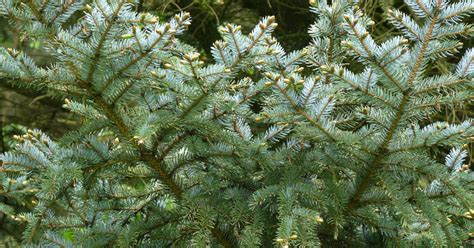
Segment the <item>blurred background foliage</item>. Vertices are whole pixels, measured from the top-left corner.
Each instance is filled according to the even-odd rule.
[[[143,11],[152,13],[163,19],[168,19],[181,10],[190,12],[193,20],[189,30],[180,38],[186,42],[198,48],[205,59],[210,57],[210,48],[213,42],[221,38],[217,28],[224,23],[235,23],[241,25],[244,32],[250,31],[262,16],[274,15],[279,25],[275,33],[276,37],[286,50],[301,49],[311,41],[307,32],[308,28],[315,20],[315,15],[310,12],[308,0],[138,0],[137,11]],[[77,126],[80,120],[68,114],[62,107],[62,99],[51,99],[43,92],[34,92],[26,89],[16,88],[10,82],[0,79],[0,152],[8,151],[15,145],[12,136],[24,133],[27,128],[40,128],[54,137],[58,137],[64,132]],[[23,194],[29,191],[19,186],[14,186],[19,182],[9,182],[8,185],[0,185],[0,246],[14,246],[14,240],[19,238],[18,231],[11,233],[16,228],[22,227],[21,220],[7,220],[1,210],[2,205],[6,203],[16,209],[28,210],[28,204],[24,200],[29,198]],[[394,8],[410,12],[402,0],[360,0],[360,6],[375,22],[370,31],[378,43],[385,40],[398,32],[385,20],[387,10]],[[0,18],[0,46],[18,48],[28,52],[39,64],[46,64],[50,62],[49,54],[44,53],[40,42],[19,35],[15,28],[8,24],[8,20]],[[474,117],[474,103],[470,101],[458,106],[440,107],[440,114],[435,118],[453,122],[457,122]],[[428,66],[433,74],[440,72],[451,71],[458,57],[446,59],[441,59]],[[473,47],[473,36],[461,38],[464,44],[461,54],[468,48]],[[18,189],[20,195],[17,200],[12,193],[12,189]],[[357,63],[348,61],[354,69],[358,69]],[[472,166],[472,143],[471,146],[471,158],[469,162]],[[12,228],[12,223],[19,224]],[[473,23],[473,17],[468,22]]]

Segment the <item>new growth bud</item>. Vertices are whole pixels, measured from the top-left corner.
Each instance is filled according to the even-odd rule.
[[[303,71],[305,69],[302,67],[297,67],[295,70],[295,72],[299,73]]]
[[[343,17],[346,22],[350,22],[350,16],[348,14],[344,14]]]
[[[267,21],[267,24],[271,24],[275,22],[275,16],[270,16]]]
[[[368,37],[369,33],[368,32],[364,32],[361,37],[361,39],[366,39]]]
[[[123,34],[125,35],[121,35],[120,38],[125,39],[129,39],[133,37],[133,34]]]
[[[366,115],[367,115],[369,111],[368,107],[364,107],[362,110],[363,114]]]
[[[316,216],[315,221],[318,223],[323,223],[324,222],[323,218],[319,217],[321,216]]]
[[[269,72],[265,72],[264,75],[265,77],[269,78],[273,78],[272,75],[273,74]]]

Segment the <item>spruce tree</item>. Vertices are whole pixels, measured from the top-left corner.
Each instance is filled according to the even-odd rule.
[[[286,52],[271,33],[278,26],[273,16],[263,18],[249,34],[243,34],[239,25],[225,24],[218,29],[223,39],[212,45],[212,59],[205,59],[197,50],[178,39],[191,23],[190,14],[180,13],[165,22],[155,15],[134,11],[135,4],[125,0],[96,0],[91,3],[81,0],[0,0],[0,12],[27,37],[38,41],[54,59],[48,66],[39,66],[24,51],[0,49],[0,76],[18,86],[47,91],[51,97],[65,100],[64,108],[81,118],[81,127],[55,140],[37,129],[16,137],[19,143],[14,151],[1,154],[1,193],[25,202],[25,209],[14,209],[6,204],[0,206],[9,223],[26,223],[22,238],[24,246],[78,247],[252,247],[439,246],[458,247],[474,236],[473,175],[466,162],[468,144],[474,135],[472,120],[456,123],[432,121],[440,106],[468,101],[473,97],[474,49],[459,55],[462,45],[455,37],[472,35],[472,25],[462,19],[474,12],[473,1],[405,0],[414,15],[392,10],[387,18],[402,33],[377,44],[366,29],[375,23],[359,9],[356,0],[309,1],[317,21],[308,29],[313,41],[303,50]],[[434,60],[450,56],[460,57],[450,73],[439,73],[429,66]]]

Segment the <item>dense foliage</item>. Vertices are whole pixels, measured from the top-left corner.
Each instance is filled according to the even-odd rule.
[[[441,107],[468,101],[473,94],[474,50],[469,49],[458,57],[462,45],[456,37],[471,35],[472,25],[461,21],[474,11],[474,3],[467,1],[448,2],[444,0],[405,1],[414,13],[413,17],[395,9],[389,12],[388,21],[404,35],[388,37],[381,43],[374,41],[368,29],[376,23],[360,10],[356,1],[310,1],[316,20],[309,30],[311,42],[305,49],[286,52],[272,34],[277,25],[273,16],[263,18],[247,36],[238,25],[226,24],[219,26],[221,38],[211,46],[212,62],[204,62],[196,49],[176,38],[192,24],[190,14],[182,12],[164,23],[150,13],[136,12],[128,0],[98,0],[90,5],[81,0],[55,1],[25,1],[1,0],[0,11],[29,38],[40,41],[54,59],[47,65],[39,65],[22,50],[0,49],[0,76],[19,87],[45,91],[54,99],[64,99],[65,107],[81,119],[81,126],[55,141],[39,130],[29,130],[25,135],[15,136],[18,144],[14,150],[1,155],[0,188],[9,201],[0,205],[5,229],[15,236],[10,227],[26,225],[21,239],[25,245],[45,245],[65,247],[128,246],[167,246],[282,247],[407,246],[458,246],[466,243],[473,234],[473,174],[465,163],[468,144],[474,133],[471,118],[457,124],[432,120]],[[451,71],[439,73],[428,66],[435,60],[454,56],[458,62]]]

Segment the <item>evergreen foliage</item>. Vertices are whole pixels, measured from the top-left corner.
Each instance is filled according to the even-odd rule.
[[[92,247],[169,246],[280,247],[409,246],[441,246],[458,247],[474,235],[473,174],[465,164],[466,148],[474,133],[471,119],[461,123],[434,122],[430,118],[443,105],[468,101],[473,92],[474,50],[469,48],[450,73],[435,75],[426,68],[436,59],[457,55],[461,45],[455,37],[471,35],[472,25],[461,20],[474,12],[474,3],[468,0],[449,3],[445,0],[406,0],[419,21],[398,10],[391,11],[387,19],[404,34],[377,44],[366,29],[375,23],[359,9],[356,1],[309,1],[318,19],[309,29],[313,41],[303,50],[286,52],[272,35],[276,25],[274,16],[263,18],[249,34],[243,34],[239,25],[227,24],[220,27],[222,41],[216,41],[211,49],[214,62],[204,63],[195,49],[176,38],[191,24],[190,14],[181,13],[165,23],[150,13],[136,13],[128,0],[96,0],[90,5],[81,0],[30,0],[26,1],[0,0],[0,12],[31,38],[41,41],[55,59],[49,66],[39,66],[24,52],[12,49],[0,49],[0,76],[19,86],[48,91],[51,97],[64,99],[66,108],[82,119],[82,126],[55,141],[37,129],[16,137],[19,142],[14,151],[1,154],[1,192],[17,192],[11,195],[34,206],[17,212],[9,205],[0,205],[0,211],[9,216],[7,222],[23,222],[27,225],[22,238],[25,246]],[[357,63],[362,68],[359,72],[347,69],[347,63]],[[25,186],[32,195],[21,195]]]

